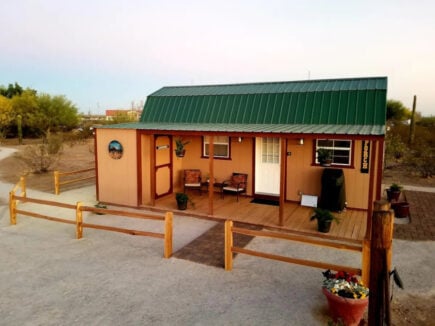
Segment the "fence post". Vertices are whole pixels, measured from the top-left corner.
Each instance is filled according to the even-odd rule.
[[[83,228],[83,224],[82,226],[83,220],[83,211],[81,210],[82,204],[81,202],[77,202],[76,207],[76,239],[80,239],[82,238]]]
[[[20,178],[21,192],[21,196],[26,197],[26,181],[24,176],[21,176]]]
[[[365,286],[369,287],[370,283],[370,256],[371,258],[370,249],[371,243],[370,239],[372,238],[372,230],[366,230],[366,237],[363,241],[362,262],[362,281]],[[374,202],[374,211],[388,211],[390,208],[390,203],[386,200],[379,200]],[[388,263],[387,265],[390,271],[391,268],[391,249],[389,252]],[[368,224],[373,228],[372,222]],[[373,219],[374,213],[371,218]]]
[[[233,221],[229,220],[225,220],[225,251],[224,255],[225,259],[225,270],[227,271],[231,271],[233,266],[233,258],[232,254],[233,240],[232,228],[233,226]]]
[[[373,213],[373,218],[370,253],[370,279],[369,286],[370,290],[369,309],[368,319],[369,325],[391,325],[391,320],[389,294],[389,272],[391,268],[391,261],[393,233],[394,211],[389,209],[389,204],[385,200],[375,201],[375,210]]]
[[[10,192],[9,193],[9,202],[10,220],[10,224],[12,225],[16,225],[16,204],[17,202],[15,198],[14,197],[14,192],[12,191]]]
[[[368,238],[364,238],[363,242],[362,251],[362,272],[361,279],[363,284],[368,287],[370,282],[370,239]]]
[[[170,258],[172,254],[172,250],[173,230],[173,213],[171,212],[166,212],[165,217],[165,225],[164,246],[164,258]]]
[[[55,191],[55,195],[59,195],[59,186],[60,188],[59,181],[59,171],[54,171],[54,183]]]

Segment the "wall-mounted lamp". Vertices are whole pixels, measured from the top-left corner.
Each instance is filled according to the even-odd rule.
[[[299,145],[303,145],[304,144],[304,140],[305,139],[301,138],[299,140]]]
[[[242,137],[238,137],[238,142],[241,143],[242,141]]]
[[[169,145],[159,145],[161,146],[156,146],[156,148],[157,150],[166,149],[170,147]]]

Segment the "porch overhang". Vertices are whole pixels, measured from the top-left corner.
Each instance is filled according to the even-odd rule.
[[[206,124],[186,123],[130,123],[102,126],[97,128],[120,129],[131,129],[140,130],[149,133],[162,133],[175,134],[182,133],[221,134],[228,134],[260,136],[265,136],[269,135],[274,136],[289,135],[298,136],[302,135],[327,136],[352,136],[352,138],[361,136],[365,139],[373,137],[377,138],[385,136],[385,125],[340,125],[318,124],[223,124],[214,124],[210,123]]]

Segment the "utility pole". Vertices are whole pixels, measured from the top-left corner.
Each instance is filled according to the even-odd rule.
[[[416,102],[416,95],[414,95],[413,101],[412,116],[411,114],[410,130],[409,135],[408,144],[411,145],[414,143],[415,135],[415,120]]]

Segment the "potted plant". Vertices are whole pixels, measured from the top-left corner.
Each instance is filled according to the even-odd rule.
[[[177,138],[175,141],[176,146],[175,151],[177,157],[184,157],[185,153],[185,145],[186,145],[191,141],[183,141],[183,139],[181,138]]]
[[[402,188],[403,187],[396,183],[392,183],[388,189],[386,189],[387,194],[387,198],[390,202],[393,200],[398,201],[401,193]]]
[[[194,207],[194,203],[193,202],[187,194],[182,192],[177,192],[175,198],[176,196],[177,205],[179,210],[186,210],[188,202]]]
[[[324,277],[322,290],[328,302],[329,310],[334,322],[341,322],[345,325],[359,325],[368,304],[369,289],[362,284],[355,276],[347,272],[341,271],[334,273],[329,270],[322,273]]]
[[[340,220],[332,214],[330,210],[320,208],[316,208],[314,211],[314,216],[313,214],[310,218],[311,221],[315,219],[317,219],[318,227],[318,231],[321,232],[325,233],[329,232],[331,225],[332,221],[334,221],[338,224]]]
[[[96,208],[99,209],[107,209],[107,206],[106,205],[99,202],[93,206]],[[104,213],[100,212],[95,213],[98,215],[104,215]]]
[[[319,163],[323,166],[330,166],[332,162],[332,151],[328,149],[323,148],[319,148],[317,151],[317,158]]]

